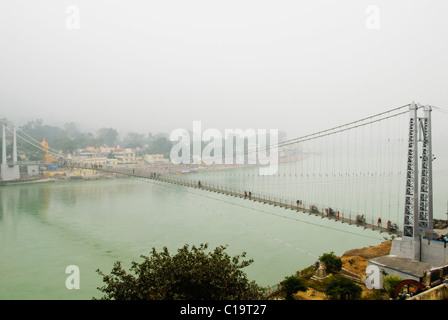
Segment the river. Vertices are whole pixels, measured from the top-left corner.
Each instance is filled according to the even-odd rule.
[[[0,187],[0,299],[89,299],[103,296],[97,288],[103,284],[97,269],[109,274],[115,261],[121,261],[127,269],[132,261],[141,261],[140,255],[148,255],[154,246],[158,251],[165,246],[173,253],[185,244],[194,245],[208,243],[210,249],[220,245],[228,245],[226,252],[233,256],[246,251],[248,259],[253,259],[254,263],[245,269],[248,278],[263,286],[275,285],[286,277],[315,262],[319,256],[332,251],[339,255],[347,250],[381,243],[387,235],[290,210],[283,209],[247,200],[162,182],[137,178],[107,180],[75,181]],[[72,265],[79,267],[80,289],[68,289],[65,282],[71,274],[66,272],[66,268]]]

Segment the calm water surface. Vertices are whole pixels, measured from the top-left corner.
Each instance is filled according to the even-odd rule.
[[[247,251],[247,258],[254,259],[254,263],[245,270],[249,278],[264,286],[274,285],[298,270],[315,262],[321,254],[333,251],[338,255],[349,249],[379,244],[386,235],[336,222],[246,200],[160,182],[132,178],[126,179],[66,182],[43,184],[11,186],[0,188],[0,299],[89,299],[102,296],[97,287],[102,285],[102,279],[96,272],[97,268],[109,274],[115,261],[122,261],[124,266],[128,268],[132,260],[141,261],[140,254],[149,255],[152,246],[159,250],[166,246],[173,253],[185,244],[196,245],[207,242],[211,248],[221,245],[228,245],[227,252],[232,256]],[[68,276],[65,272],[68,265],[77,265],[80,271],[80,290],[67,290],[65,283]]]

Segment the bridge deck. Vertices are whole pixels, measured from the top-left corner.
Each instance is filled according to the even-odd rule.
[[[401,231],[392,231],[385,227],[379,226],[374,224],[364,223],[359,223],[355,220],[350,218],[333,216],[327,215],[319,211],[313,211],[309,209],[302,207],[298,207],[293,205],[271,200],[258,197],[254,196],[248,197],[250,196],[245,197],[244,194],[234,192],[213,187],[207,186],[198,186],[197,184],[186,182],[181,182],[165,177],[159,177],[157,180],[166,182],[204,190],[241,198],[245,199],[249,201],[259,202],[271,205],[293,210],[297,212],[301,212],[314,215],[333,220],[337,222],[352,224],[365,229],[370,229],[381,232],[387,233],[392,235],[401,236]]]
[[[187,182],[169,178],[169,177],[148,172],[140,172],[127,168],[111,170],[110,168],[94,168],[94,169],[87,167],[72,165],[66,167],[70,167],[93,170],[130,176],[135,177],[148,179],[170,183],[217,193],[219,193],[235,197],[245,198],[249,201],[259,202],[292,210],[309,214],[333,220],[336,222],[346,223],[350,225],[355,225],[365,229],[369,229],[397,236],[401,236],[401,231],[394,231],[389,229],[389,228],[368,223],[361,223],[356,220],[342,216],[331,216],[317,210],[312,210],[285,203],[254,196],[248,197],[243,194],[210,186],[202,185],[199,186],[197,183]]]

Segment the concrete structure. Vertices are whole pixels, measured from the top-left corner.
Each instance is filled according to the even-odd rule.
[[[41,175],[41,163],[38,161],[20,161],[19,165],[20,169],[20,172],[21,176],[38,176],[40,173]]]
[[[2,127],[3,140],[2,138],[2,161],[0,169],[0,176],[1,180],[5,181],[20,180],[20,173],[19,166],[17,160],[17,149],[16,132],[14,128],[13,133],[13,147],[12,162],[7,162],[6,147],[6,127],[4,124]]]
[[[163,154],[152,154],[148,155],[145,155],[143,160],[149,164],[160,163],[169,163],[170,161],[169,159],[165,159]]]
[[[321,264],[320,264],[318,269],[317,269],[312,277],[312,279],[321,281],[322,280],[326,278],[328,274],[326,268]]]
[[[430,264],[435,267],[439,267],[441,266],[448,265],[448,251],[447,244],[445,241],[423,238],[421,245],[421,260]]]
[[[399,238],[393,240],[392,243],[390,254],[409,258],[417,261],[421,261],[429,264],[435,267],[443,266],[448,264],[448,253],[447,242],[440,240],[432,239],[429,237],[422,237],[414,241],[406,240]],[[414,255],[419,254],[416,256]]]
[[[88,169],[95,168],[95,166],[113,166],[118,164],[118,163],[117,159],[109,159],[106,157],[91,157],[87,156],[85,157],[77,157],[72,159],[71,161],[78,164],[78,166],[87,168]]]
[[[379,271],[378,273],[379,279],[379,288],[383,288],[383,278],[388,275],[392,275],[397,276],[403,279],[410,279],[422,282],[426,272],[432,267],[430,264],[394,255],[387,255],[367,260],[367,268],[372,265],[378,267]]]
[[[419,294],[409,298],[408,300],[448,300],[448,284],[444,283],[442,283],[442,284],[436,287],[430,289]]]
[[[35,176],[40,174],[40,166],[38,165],[28,165],[26,166],[27,170],[27,175],[30,176]]]
[[[420,244],[421,242],[419,238],[400,238],[393,239],[390,254],[393,255],[402,257],[418,261],[420,261]]]
[[[135,152],[130,149],[126,149],[123,151],[116,151],[114,154],[114,155],[117,160],[118,164],[134,164],[136,161],[136,156]]]

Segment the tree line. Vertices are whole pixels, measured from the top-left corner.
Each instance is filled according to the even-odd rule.
[[[28,122],[24,125],[18,128],[37,141],[30,141],[35,144],[40,143],[45,139],[51,150],[56,150],[61,153],[66,154],[74,154],[79,149],[84,149],[88,147],[98,148],[102,146],[113,147],[120,146],[122,149],[129,148],[136,150],[136,156],[142,156],[146,154],[163,154],[165,158],[170,158],[170,153],[173,147],[179,141],[170,141],[169,134],[165,133],[153,133],[149,132],[146,134],[135,132],[129,132],[125,136],[121,137],[119,133],[115,128],[107,127],[98,128],[95,132],[85,132],[79,129],[77,125],[73,122],[67,122],[62,127],[45,124],[42,119],[37,119]],[[44,151],[18,137],[17,143],[19,154],[25,154],[26,160],[42,160],[44,156]],[[245,137],[243,141],[245,150],[249,150],[249,138]],[[193,153],[193,135],[190,136],[190,153]],[[208,142],[200,140],[201,150],[206,146]],[[11,144],[7,145],[7,155],[11,154],[12,150]],[[31,140],[31,139],[19,131],[18,134],[26,139]],[[1,118],[0,122],[4,123],[8,123],[7,118]],[[233,145],[236,145],[236,137],[228,138],[233,140]],[[222,146],[226,144],[225,139],[222,139]],[[234,150],[234,157],[237,152]]]
[[[168,158],[172,145],[167,135],[163,133],[154,134],[150,132],[146,135],[141,133],[133,132],[129,132],[121,139],[119,132],[114,128],[103,127],[93,132],[82,132],[74,122],[70,122],[66,123],[61,127],[45,124],[42,119],[37,119],[28,122],[24,125],[18,128],[39,142],[45,139],[52,150],[57,150],[65,154],[73,154],[79,149],[84,149],[88,147],[94,147],[98,148],[102,146],[112,147],[131,148],[136,150],[136,155],[139,156],[146,154],[163,154]],[[44,152],[22,139],[17,139],[18,152],[25,155],[27,160],[42,160]],[[36,144],[36,142],[31,140],[30,138],[18,131],[18,135]],[[6,153],[11,154],[12,145],[8,144]],[[8,119],[4,118],[0,121],[8,123]]]

